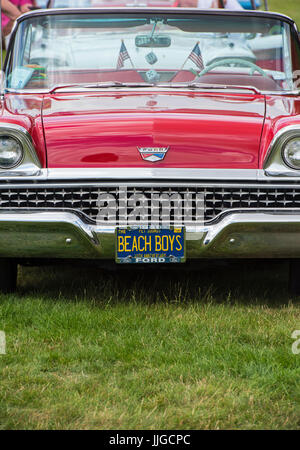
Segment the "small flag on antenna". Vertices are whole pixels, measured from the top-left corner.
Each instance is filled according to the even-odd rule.
[[[187,59],[191,59],[197,66],[200,70],[202,70],[204,69],[204,65],[201,52],[199,45],[199,42],[197,42]]]
[[[124,61],[131,58],[130,57],[128,53],[128,52],[123,40],[122,41],[118,58],[117,65],[117,70],[118,70],[124,66]]]

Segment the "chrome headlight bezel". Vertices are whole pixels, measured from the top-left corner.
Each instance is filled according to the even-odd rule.
[[[295,142],[298,142],[299,150],[299,157],[300,155],[300,137],[298,136],[294,136],[296,137],[292,137],[287,141],[284,144],[281,151],[282,158],[284,162],[286,165],[294,170],[299,170],[300,172],[300,157],[299,160],[299,165],[293,164],[293,162],[289,159],[291,158],[287,155],[287,151],[290,151],[289,146]]]
[[[268,177],[280,177],[284,178],[287,177],[300,178],[300,167],[292,166],[289,162],[285,160],[284,154],[284,150],[286,146],[290,141],[295,139],[300,140],[300,124],[298,125],[288,125],[279,130],[275,135],[272,140],[269,146],[265,160],[263,164],[264,175]]]
[[[13,178],[21,176],[23,177],[30,176],[39,175],[41,172],[41,164],[39,159],[30,134],[25,128],[17,124],[0,122],[0,136],[10,137],[16,140],[22,146],[23,152],[23,158],[17,161],[15,165],[9,168],[0,166],[0,178],[4,177],[8,179],[11,177]]]
[[[15,168],[21,164],[24,159],[24,148],[21,141],[17,138],[14,136],[9,135],[11,134],[4,135],[6,134],[2,134],[1,136],[0,134],[0,169],[6,170],[10,170]],[[15,142],[19,147],[20,152],[19,157],[17,154],[17,158],[12,164],[6,165],[4,165],[1,161],[1,150],[2,152],[1,144],[1,140],[4,138],[9,139]]]

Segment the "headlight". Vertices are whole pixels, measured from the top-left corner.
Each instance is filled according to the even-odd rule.
[[[9,169],[14,167],[18,165],[22,161],[23,157],[23,148],[20,142],[14,138],[10,136],[0,136],[0,168],[5,169]]]
[[[283,149],[283,158],[286,164],[291,167],[295,169],[300,169],[300,138],[298,137],[288,141],[285,145]]]

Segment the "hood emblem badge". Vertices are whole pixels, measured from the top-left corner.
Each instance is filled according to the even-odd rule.
[[[169,149],[169,147],[137,147],[138,150],[143,160],[154,163],[155,162],[163,160],[166,154]]]

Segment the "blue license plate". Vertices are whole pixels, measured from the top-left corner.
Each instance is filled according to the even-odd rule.
[[[179,263],[185,262],[185,230],[182,226],[181,228],[162,229],[144,228],[116,228],[116,263],[123,263]]]

